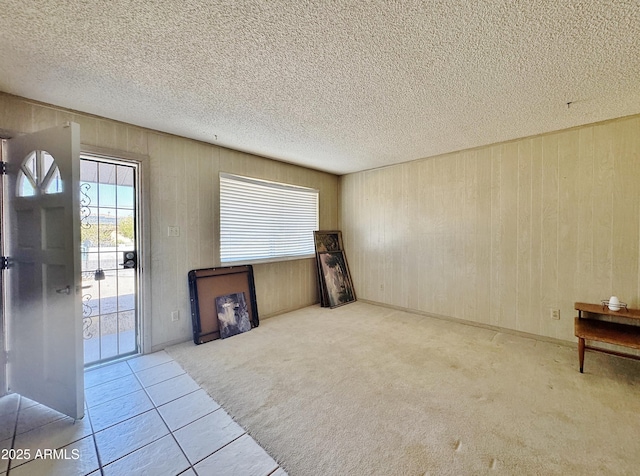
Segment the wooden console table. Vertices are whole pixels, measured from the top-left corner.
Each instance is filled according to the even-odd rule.
[[[640,349],[640,327],[629,323],[640,320],[640,310],[634,309],[622,309],[618,311],[612,311],[601,304],[592,304],[575,302],[575,308],[578,312],[578,317],[575,318],[575,335],[578,339],[578,345],[580,370],[583,374],[583,369],[585,349],[602,352],[614,355],[640,360],[640,356],[585,345],[585,341],[597,341],[636,349]],[[614,316],[628,322],[627,324],[600,320],[601,316]]]

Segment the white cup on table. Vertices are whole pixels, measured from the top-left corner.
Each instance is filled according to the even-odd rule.
[[[617,296],[611,296],[609,300],[608,306],[609,310],[614,311],[619,311],[620,309],[620,302]]]

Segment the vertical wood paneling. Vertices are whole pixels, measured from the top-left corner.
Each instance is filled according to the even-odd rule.
[[[356,293],[356,297],[364,290],[365,282],[361,275],[357,275],[353,273],[353,269],[364,269],[365,265],[364,260],[370,255],[368,251],[370,234],[369,225],[372,221],[364,219],[362,216],[355,216],[359,213],[366,215],[368,212],[368,205],[370,197],[361,192],[366,191],[367,178],[367,174],[360,174],[353,176],[341,177],[341,190],[350,190],[352,196],[356,197],[360,193],[360,198],[353,203],[352,208],[347,207],[340,213],[344,218],[344,222],[353,224],[354,226],[349,228],[356,230],[350,236],[353,238],[345,245],[349,264]],[[342,184],[342,180],[348,180],[349,184],[344,188]],[[343,233],[349,236],[349,231],[344,228]],[[351,259],[355,252],[357,257],[356,261]]]
[[[530,290],[531,286],[531,264],[532,242],[531,228],[532,212],[532,181],[531,140],[524,140],[518,143],[518,166],[517,189],[517,262],[516,320],[515,327],[519,328],[528,329],[527,332],[535,332],[537,329],[531,325],[531,320],[526,318],[530,314],[531,298]]]
[[[594,280],[593,253],[593,196],[591,192],[596,185],[594,181],[594,168],[593,127],[586,127],[579,130],[579,140],[578,153],[579,165],[577,169],[580,197],[577,205],[578,215],[577,235],[578,241],[577,274],[577,288],[579,295],[585,296],[583,301],[592,302],[602,298]]]
[[[422,287],[423,291],[422,309],[426,306],[433,307],[436,299],[436,285],[440,277],[436,265],[436,239],[437,235],[435,210],[436,204],[436,188],[435,173],[436,161],[425,161],[423,176],[424,184],[423,193],[424,201],[423,212],[421,216],[421,221],[425,227],[421,232],[424,238],[420,252],[424,254],[420,258],[423,263],[423,271],[421,275],[422,281],[424,283]]]
[[[56,122],[57,118],[56,110],[51,108],[43,107],[32,107],[33,126],[31,130],[36,131],[53,127],[59,123]]]
[[[96,120],[96,145],[99,144],[103,147],[113,150],[122,150],[122,148],[118,146],[117,134],[116,129],[116,123],[112,121],[104,120]]]
[[[446,255],[445,270],[445,289],[446,301],[445,314],[457,317],[462,316],[461,303],[462,289],[460,281],[464,265],[464,256],[461,233],[462,222],[463,218],[462,214],[463,192],[462,182],[464,176],[463,165],[461,161],[461,153],[456,153],[448,163],[449,167],[448,171],[449,175],[448,199],[449,207],[447,213],[450,217],[446,237],[448,248]]]
[[[419,245],[419,204],[420,206],[418,189],[421,185],[419,181],[419,167],[417,162],[405,164],[403,168],[402,199],[403,213],[402,221],[406,224],[404,232],[408,238],[408,246],[402,246],[403,240],[401,239],[402,262],[400,274],[402,282],[401,286],[402,292],[401,306],[410,309],[417,309],[419,298],[420,288],[420,284],[418,280],[411,280],[411,276],[419,276],[419,265],[415,255],[410,251],[416,249]]]
[[[80,128],[81,143],[91,146],[99,146],[101,145],[98,139],[98,121],[96,118],[79,114],[73,114],[71,120],[79,124]]]
[[[199,148],[198,155],[197,177],[198,203],[200,212],[198,216],[199,221],[196,228],[198,234],[199,252],[199,260],[198,267],[215,267],[216,263],[216,238],[218,234],[215,230],[219,230],[216,211],[218,202],[214,193],[215,187],[211,185],[214,178],[214,170],[218,170],[218,149],[209,147],[203,145]]]
[[[385,180],[386,192],[386,202],[384,207],[385,213],[384,223],[383,227],[384,233],[388,238],[388,246],[383,247],[384,251],[384,277],[386,282],[385,287],[385,300],[397,306],[401,305],[400,297],[402,293],[401,286],[402,281],[400,276],[402,259],[401,243],[403,238],[402,207],[402,172],[403,166],[393,167],[390,171],[390,180]]]
[[[464,176],[462,182],[462,186],[464,194],[464,201],[463,226],[460,232],[464,245],[465,266],[464,275],[459,279],[462,286],[461,297],[463,304],[463,309],[460,319],[474,320],[477,315],[477,297],[476,292],[478,268],[476,250],[477,232],[476,211],[476,203],[478,199],[477,167],[478,163],[476,151],[467,151],[464,155]]]
[[[532,174],[531,175],[532,204],[531,213],[531,234],[532,238],[531,251],[531,295],[530,300],[531,306],[529,319],[531,320],[529,327],[533,333],[539,334],[543,334],[541,322],[546,316],[542,314],[542,286],[544,278],[542,274],[542,261],[543,209],[542,205],[543,167],[543,137],[536,137],[531,140]]]
[[[476,155],[478,163],[476,168],[478,188],[478,196],[476,206],[476,252],[477,274],[478,278],[476,292],[477,312],[475,320],[481,323],[489,324],[491,320],[491,179],[492,175],[491,162],[491,148],[485,148],[477,151]]]
[[[503,313],[501,300],[502,270],[503,263],[502,252],[502,242],[503,238],[501,234],[503,230],[502,221],[501,208],[502,169],[501,165],[502,157],[502,151],[501,146],[497,145],[490,148],[491,153],[491,255],[490,308],[490,324],[498,326],[501,322]]]
[[[181,230],[181,237],[167,237],[167,227],[178,225],[176,200],[178,191],[176,164],[175,160],[177,144],[174,138],[163,134],[151,133],[149,137],[149,154],[154,159],[150,161],[150,180],[151,184],[150,199],[151,221],[150,225],[151,241],[151,258],[152,262],[151,275],[152,313],[154,321],[152,327],[152,341],[154,345],[172,340],[173,335],[180,335],[181,322],[171,322],[169,316],[172,311],[177,310],[184,316],[188,316],[187,309],[178,302],[177,289],[183,282],[178,275],[178,250],[184,238],[184,230]]]
[[[201,252],[202,248],[200,242],[201,237],[200,232],[200,221],[207,218],[207,210],[202,209],[203,205],[200,200],[199,175],[203,154],[206,158],[206,147],[202,144],[193,142],[186,145],[184,152],[186,156],[184,163],[184,186],[186,190],[187,200],[184,222],[185,222],[187,244],[186,249],[186,257],[188,269],[193,269],[200,266],[200,263],[204,262]]]
[[[558,187],[558,134],[552,134],[542,137],[542,223],[541,246],[541,307],[540,322],[543,335],[555,336],[554,324],[548,317],[550,309],[558,307]]]
[[[611,125],[594,125],[594,184],[592,197],[593,215],[593,261],[594,271],[593,280],[596,290],[599,290],[609,297],[613,293],[612,284],[612,277],[613,195],[615,175],[613,169],[614,165],[613,148],[613,137],[611,133]]]
[[[640,176],[640,116],[636,116],[631,122],[631,127],[627,130],[625,130],[625,134],[630,134],[633,139],[628,146],[628,153],[633,164],[629,177],[629,182],[637,184],[636,177]],[[631,307],[636,308],[640,307],[640,211],[636,215],[638,221],[637,234],[638,238],[637,241],[638,254],[634,256],[633,253],[629,248],[633,247],[633,243],[629,243],[629,246],[624,247],[629,257],[633,257],[636,260],[638,273],[635,275],[636,289],[635,299],[633,295],[634,290],[629,289],[630,297],[626,298]],[[636,206],[640,199],[640,191],[636,185],[631,185],[635,192]]]
[[[518,143],[511,142],[502,146],[500,207],[501,223],[501,256],[502,260],[501,275],[501,287],[499,295],[501,314],[499,326],[509,328],[517,328],[517,322],[516,316],[518,265],[518,245],[518,202]]]
[[[369,173],[370,177],[370,186],[368,192],[372,199],[370,203],[369,214],[371,221],[370,244],[372,251],[371,257],[372,269],[370,277],[374,277],[370,282],[372,289],[369,290],[369,295],[373,295],[384,296],[386,283],[384,273],[384,249],[385,245],[384,230],[384,213],[382,213],[386,208],[384,201],[384,192],[383,183],[380,179],[383,175],[383,171],[376,170]],[[375,289],[379,284],[379,290]]]
[[[639,159],[638,118],[615,124],[615,141],[613,146],[614,156],[614,179],[612,213],[612,293],[631,306],[635,306],[638,302],[636,291],[638,287],[638,256],[633,245],[639,241],[640,200],[638,176],[640,165]]]
[[[124,124],[120,123],[115,123],[115,146],[114,146],[116,150],[121,150],[126,151],[128,146],[128,126]]]
[[[434,162],[434,177],[440,177],[441,181],[432,184],[434,191],[434,198],[432,205],[431,213],[434,218],[433,223],[433,239],[432,244],[437,251],[432,262],[433,275],[432,276],[431,285],[434,291],[433,306],[434,312],[443,315],[446,311],[445,307],[447,298],[445,294],[445,281],[444,276],[447,250],[445,233],[446,233],[445,223],[448,206],[446,192],[448,185],[446,182],[448,177],[445,161],[441,158],[437,158]]]
[[[422,264],[423,270],[420,277],[422,290],[420,304],[422,309],[426,306],[434,307],[437,295],[436,290],[437,280],[439,276],[439,270],[435,269],[437,268],[435,249],[435,243],[437,235],[437,218],[434,211],[436,196],[436,185],[433,180],[435,172],[436,160],[424,162],[422,175],[423,185],[421,192],[423,203],[422,201],[420,220],[422,227],[419,232],[422,238],[418,258]]]
[[[143,129],[135,127],[128,126],[126,129],[127,133],[127,150],[134,153],[144,155],[148,154],[147,141],[147,131]]]
[[[150,181],[153,345],[190,338],[186,281],[187,268],[218,265],[218,172],[225,171],[279,181],[290,181],[320,189],[320,228],[338,229],[339,204],[343,233],[358,297],[569,340],[573,340],[571,323],[573,301],[596,301],[615,293],[635,307],[640,306],[640,117],[638,116],[347,176],[342,178],[342,202],[338,203],[338,177],[150,131],[0,94],[0,129],[29,132],[73,120],[80,123],[82,144],[149,155]],[[267,316],[317,301],[314,259],[255,265],[260,314]],[[177,223],[182,231],[180,239],[166,237],[166,227]],[[174,324],[165,315],[167,310],[179,309],[184,319]],[[561,322],[551,322],[548,308],[561,308]]]
[[[69,122],[73,121],[73,114],[70,112],[62,110],[56,110],[56,125],[64,124],[65,122]],[[132,149],[128,149],[126,150],[130,150]]]
[[[640,116],[636,116],[433,158],[347,176],[342,179],[341,226],[359,257],[351,266],[361,298],[567,340],[573,340],[574,301],[596,302],[614,293],[637,307],[640,303],[640,161]],[[402,266],[393,266],[395,249],[402,249]],[[561,310],[561,321],[550,320],[550,308]],[[402,204],[398,207],[398,177],[402,177]],[[399,282],[410,292],[397,291],[393,282]],[[386,259],[384,272],[380,272],[380,259]],[[417,187],[411,177],[419,177]]]
[[[8,131],[29,132],[34,132],[33,117],[32,107],[28,102],[16,97],[0,93],[0,128]]]
[[[191,333],[187,272],[191,269],[219,266],[219,190],[218,173],[224,171],[316,188],[320,190],[320,228],[335,230],[338,226],[338,177],[328,174],[148,130],[51,106],[35,104],[0,92],[0,129],[17,132],[31,132],[72,120],[80,124],[82,144],[112,151],[116,157],[121,152],[149,155],[148,163],[150,214],[149,223],[151,267],[151,347],[160,348],[166,343],[190,339]],[[315,265],[313,258],[254,266],[260,315],[264,317],[317,302]],[[167,237],[167,226],[180,226],[180,237]],[[171,322],[170,313],[178,309],[182,318],[177,322]]]
[[[577,296],[578,268],[578,236],[577,232],[579,228],[578,217],[578,206],[580,196],[578,174],[579,131],[575,130],[558,135],[559,206],[558,211],[558,282],[562,284],[562,291],[558,296],[557,309],[571,309],[574,303],[572,296]],[[558,321],[553,321],[555,337],[570,334],[573,329],[573,324],[570,319],[562,319]]]
[[[633,121],[634,122],[634,126],[631,131],[636,139],[635,144],[630,151],[633,155],[635,164],[634,173],[633,177],[640,176],[640,141],[637,136],[640,136],[640,117],[636,116]],[[638,272],[636,277],[638,284],[635,299],[630,298],[629,301],[634,309],[640,307],[640,238],[637,242],[637,247],[638,251],[637,255],[638,267]],[[638,218],[639,223],[638,236],[640,237],[640,215]],[[640,196],[640,190],[635,192]]]
[[[180,309],[185,302],[189,302],[188,288],[185,284],[187,273],[192,267],[189,261],[189,255],[193,245],[192,241],[193,231],[188,227],[189,208],[197,204],[197,197],[195,186],[187,181],[187,168],[195,167],[197,163],[195,156],[195,142],[174,138],[175,142],[174,150],[176,195],[174,202],[176,218],[174,223],[180,227],[180,237],[172,240],[176,245],[174,276],[176,277],[176,288],[174,292],[176,303],[174,309]],[[182,322],[187,321],[183,318]]]

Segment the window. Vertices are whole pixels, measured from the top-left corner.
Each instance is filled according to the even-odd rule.
[[[62,183],[59,170],[51,154],[45,151],[38,150],[30,153],[24,161],[19,172],[17,182],[17,195],[21,197],[30,197],[38,195],[62,193]]]
[[[220,177],[220,257],[222,263],[280,259],[292,257],[310,257],[314,255],[313,231],[318,229],[318,190],[222,173]]]

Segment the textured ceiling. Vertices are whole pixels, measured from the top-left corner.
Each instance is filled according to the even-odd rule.
[[[3,0],[0,12],[0,90],[44,102],[340,174],[392,164],[640,112],[640,0],[426,1],[357,1],[215,0],[135,1]]]

